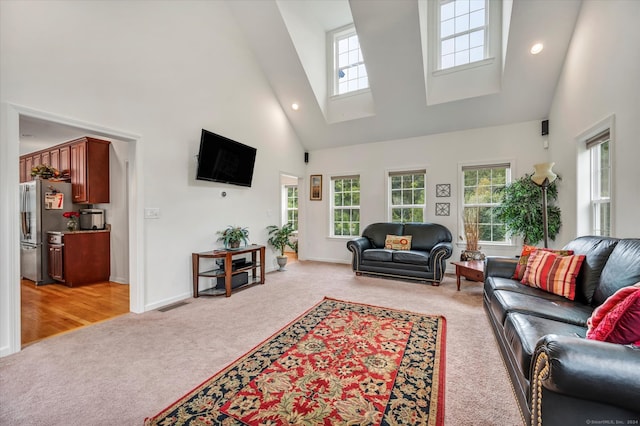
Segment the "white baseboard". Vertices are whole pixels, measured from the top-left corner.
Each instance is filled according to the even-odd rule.
[[[145,305],[145,312],[158,309],[171,304],[187,299],[191,298],[194,296],[189,292],[177,296],[159,301],[151,304]]]

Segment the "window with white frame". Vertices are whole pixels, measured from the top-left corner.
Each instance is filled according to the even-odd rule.
[[[440,0],[438,12],[439,10],[439,69],[446,69],[483,60],[487,57],[488,15],[487,0]]]
[[[331,178],[331,236],[356,236],[360,235],[360,176],[339,176]]]
[[[608,129],[585,141],[590,155],[591,206],[591,226],[593,235],[606,236],[611,236],[611,177],[610,144],[610,131]]]
[[[497,218],[497,210],[503,201],[505,188],[511,181],[511,164],[506,164],[462,166],[462,184],[463,204],[462,217],[477,217],[479,241],[487,243],[503,243],[508,242],[506,225]]]
[[[368,88],[369,86],[367,71],[365,65],[363,55],[360,48],[358,36],[354,26],[350,25],[330,33],[333,43],[333,56],[330,61],[333,63],[332,82],[332,95],[340,95]]]
[[[390,172],[388,176],[389,188],[389,213],[390,221],[395,223],[424,222],[425,217],[426,199],[426,170],[419,170],[417,171]]]
[[[290,224],[293,230],[296,231],[298,230],[298,186],[286,186],[286,193],[287,205],[286,207],[287,223]]]

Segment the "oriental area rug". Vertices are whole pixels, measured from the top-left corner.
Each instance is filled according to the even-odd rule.
[[[268,339],[154,417],[145,419],[145,425],[373,425],[443,425],[444,414],[445,318],[325,298],[318,304]]]

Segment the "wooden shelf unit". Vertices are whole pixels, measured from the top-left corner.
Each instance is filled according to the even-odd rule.
[[[255,245],[256,244],[237,249],[224,249],[198,253],[192,253],[193,283],[193,297],[196,298],[200,296],[218,296],[223,294],[227,297],[231,296],[232,290],[243,288],[257,284],[264,284],[265,280],[265,246]],[[199,290],[199,286],[200,278],[207,278],[216,279],[224,277],[225,281],[225,290],[218,289],[214,286],[203,290]],[[200,271],[200,259],[224,259],[224,268],[215,268],[204,271]],[[251,263],[244,265],[233,270],[233,258],[237,256],[249,254],[251,254]],[[251,271],[248,278],[248,282],[233,288],[232,283],[233,276],[245,272]]]

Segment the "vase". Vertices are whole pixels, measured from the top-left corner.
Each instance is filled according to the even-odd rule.
[[[69,218],[66,225],[69,232],[70,231],[76,231],[78,226],[78,223],[76,219],[74,218]]]
[[[485,254],[478,250],[463,250],[461,254],[461,261],[471,261],[484,260],[485,258]]]
[[[279,267],[278,271],[283,272],[281,271],[285,271],[285,265],[287,264],[287,260],[288,260],[287,256],[277,256],[277,258],[276,259]]]

